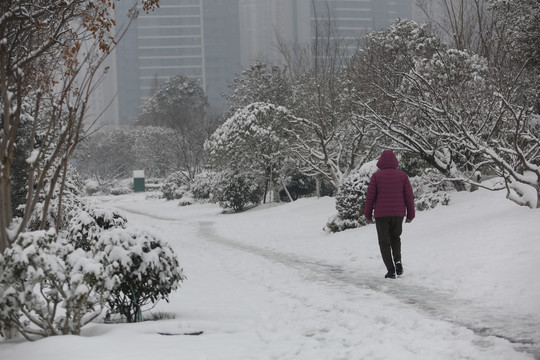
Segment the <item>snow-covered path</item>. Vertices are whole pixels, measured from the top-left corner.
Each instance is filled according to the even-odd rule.
[[[481,336],[493,336],[505,339],[516,345],[518,349],[534,354],[536,358],[540,358],[540,346],[537,342],[540,337],[540,327],[536,319],[529,316],[519,316],[507,314],[499,309],[487,308],[469,301],[449,298],[448,294],[437,290],[410,284],[405,281],[397,281],[390,283],[377,277],[351,273],[339,265],[324,263],[319,260],[273,251],[235,242],[218,235],[214,231],[210,222],[201,222],[201,238],[257,255],[276,263],[280,263],[298,271],[306,281],[313,281],[322,283],[345,291],[347,286],[351,285],[359,289],[370,290],[391,296],[434,319],[444,320],[468,329]]]
[[[124,197],[97,199],[99,206],[119,208],[127,214],[129,226],[147,229],[173,245],[188,278],[179,291],[171,295],[169,303],[161,302],[152,314],[172,314],[175,318],[132,324],[92,324],[84,329],[82,336],[59,336],[28,342],[20,340],[0,341],[0,359],[5,360],[72,360],[206,359],[211,360],[280,359],[385,359],[499,360],[539,359],[540,329],[537,300],[540,296],[540,287],[535,280],[523,279],[535,266],[539,248],[535,223],[538,213],[516,210],[492,197],[477,199],[459,198],[455,205],[423,214],[404,230],[405,275],[399,280],[385,280],[373,227],[326,235],[321,229],[325,221],[334,211],[332,199],[307,199],[290,204],[262,206],[241,214],[224,214],[213,204],[179,207],[174,202],[146,199],[142,195],[133,194]],[[440,230],[460,223],[451,236]],[[498,213],[508,213],[508,208],[517,215],[503,218]],[[521,247],[504,245],[508,237]],[[479,253],[487,253],[490,258],[477,261]],[[201,336],[183,336],[201,331]],[[439,271],[436,279],[431,276],[435,269]],[[437,238],[427,236],[436,230]]]
[[[220,234],[212,220],[175,221],[184,233],[187,224],[195,229],[197,242],[205,248],[205,256],[214,257],[223,270],[242,282],[240,290],[259,294],[264,305],[249,301],[262,318],[256,321],[257,326],[252,330],[261,342],[254,358],[380,359],[511,359],[528,358],[527,353],[540,357],[537,341],[540,337],[537,319],[507,313],[465,300],[454,299],[445,292],[407,283],[407,277],[396,281],[384,280],[379,276],[357,273],[340,264],[325,262],[319,258],[295,254],[240,242]],[[156,222],[167,221],[170,233],[171,214],[164,217],[146,214]],[[223,358],[235,358],[223,353]]]

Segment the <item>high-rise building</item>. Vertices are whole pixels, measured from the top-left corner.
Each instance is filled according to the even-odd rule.
[[[222,109],[225,105],[225,100],[222,95],[228,91],[227,84],[233,80],[234,76],[242,71],[241,61],[240,60],[241,48],[238,0],[202,0],[203,10],[204,52],[205,80],[205,90],[211,105],[217,109]]]
[[[118,125],[118,105],[117,90],[115,53],[111,52],[97,71],[94,80],[94,84],[92,93],[88,100],[86,116],[85,121],[88,126],[92,125],[92,130],[99,128],[105,125],[110,125],[114,126]]]
[[[137,19],[137,45],[139,85],[141,100],[144,100],[150,96],[155,86],[180,73],[190,78],[200,79],[202,88],[205,88],[205,65],[202,10],[202,0],[160,0],[159,8],[150,13],[141,13]]]
[[[263,0],[239,0],[240,12],[240,36],[242,40],[242,65],[245,67],[257,60],[261,60],[273,63],[284,60],[278,48],[278,40],[288,44],[303,47],[313,45],[318,33],[319,38],[329,36],[333,39],[339,38],[343,47],[347,48],[350,54],[356,48],[358,39],[369,32],[389,25],[397,18],[412,18],[413,0]]]
[[[309,41],[309,2],[301,0],[239,0],[240,24],[241,54],[242,67],[246,67],[258,60],[270,63],[276,63],[282,61],[282,56],[278,47],[278,41],[290,44],[305,43]]]
[[[117,63],[119,118],[120,124],[131,124],[136,116],[140,106],[152,93],[155,88],[171,77],[179,74],[199,80],[212,106],[219,108],[225,104],[221,94],[226,90],[227,82],[232,80],[234,74],[240,71],[240,42],[238,20],[238,0],[160,0],[158,8],[149,14],[141,11],[130,27],[123,39],[119,43],[116,51]],[[120,28],[129,22],[127,15],[133,4],[128,1],[118,3],[116,11],[117,24]]]
[[[342,46],[347,49],[347,52],[352,53],[357,47],[359,38],[368,33],[388,26],[398,18],[407,18],[411,20],[414,0],[307,0],[312,2],[311,13],[311,30],[312,42],[316,36],[316,28],[323,28],[323,37],[326,30],[324,25],[329,23],[332,28],[331,36],[339,37],[343,43]]]
[[[117,46],[116,53],[116,74],[118,94],[118,121],[120,125],[133,123],[140,106],[156,87],[174,75],[181,74],[199,80],[208,97],[210,104],[216,108],[222,108],[225,102],[221,94],[228,92],[227,85],[240,72],[256,60],[262,60],[272,64],[284,61],[278,47],[278,39],[285,44],[306,48],[314,43],[317,28],[322,29],[330,19],[334,32],[332,36],[339,37],[347,51],[352,52],[359,37],[371,31],[387,26],[397,18],[412,18],[414,0],[189,0],[160,0],[160,7],[149,14],[141,11]],[[133,1],[123,0],[118,2],[115,12],[118,27],[122,28],[129,20],[127,14],[133,5]]]

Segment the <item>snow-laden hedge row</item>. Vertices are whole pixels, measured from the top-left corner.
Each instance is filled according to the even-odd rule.
[[[120,282],[119,278],[108,273],[103,262],[93,254],[75,246],[66,239],[58,236],[54,232],[37,231],[23,234],[0,257],[0,330],[4,333],[13,329],[29,339],[32,335],[46,336],[64,334],[80,334],[81,328],[101,314],[109,294]]]
[[[0,257],[0,333],[5,335],[17,332],[29,340],[34,336],[45,336],[65,334],[80,334],[81,328],[102,314],[107,305],[110,313],[118,313],[129,322],[141,320],[141,312],[144,306],[167,298],[170,293],[179,287],[179,283],[185,279],[176,255],[167,243],[147,232],[125,228],[126,218],[115,211],[86,207],[70,220],[68,229],[57,234],[53,231],[36,231],[21,234],[13,244]]]

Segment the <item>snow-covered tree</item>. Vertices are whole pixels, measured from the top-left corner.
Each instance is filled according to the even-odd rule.
[[[284,129],[288,127],[291,116],[290,111],[284,107],[266,103],[253,103],[239,110],[215,131],[205,145],[209,155],[210,162],[216,170],[227,169],[239,170],[257,175],[262,179],[266,178],[269,184],[273,187],[283,179],[282,168],[289,159],[289,146]]]
[[[351,72],[349,51],[350,43],[340,35],[327,7],[326,11],[313,3],[314,10],[318,12],[313,42],[309,50],[311,57],[304,55],[307,50],[280,42],[280,48],[290,67],[294,69],[292,90],[293,96],[289,107],[295,116],[289,129],[290,135],[294,140],[291,144],[291,149],[301,168],[302,173],[323,178],[337,190],[342,180],[354,169],[362,164],[370,158],[376,143],[380,142],[371,124],[366,122],[356,121],[354,114],[353,94],[358,91]]]
[[[421,122],[413,124],[417,128],[428,130],[425,134],[443,144],[448,152],[454,153],[473,175],[478,171],[492,171],[504,178],[509,198],[519,204],[536,207],[540,198],[540,169],[535,162],[540,154],[540,145],[537,130],[533,125],[535,117],[531,106],[512,104],[512,90],[505,89],[500,92],[496,84],[491,80],[486,61],[475,55],[450,49],[446,53],[435,55],[431,60],[418,63],[415,70],[407,76],[403,98],[417,114],[412,116]],[[523,187],[529,187],[535,195],[531,198]]]
[[[499,92],[497,85],[492,79],[485,59],[459,50],[450,49],[436,53],[429,59],[419,59],[412,70],[405,74],[400,88],[386,90],[386,95],[394,99],[395,105],[391,114],[380,114],[364,102],[361,106],[368,111],[365,119],[377,125],[381,131],[396,143],[412,152],[417,153],[452,180],[476,183],[474,178],[477,171],[497,174],[504,178],[510,199],[520,204],[534,207],[538,206],[540,171],[535,162],[540,153],[540,145],[536,131],[532,125],[534,118],[530,107],[513,104],[509,100],[511,91]],[[527,187],[534,195],[527,194]]]
[[[164,177],[182,167],[182,162],[177,145],[175,131],[169,128],[149,126],[126,129],[116,129],[112,131],[97,133],[79,148],[76,156],[78,169],[85,178],[96,180],[102,186],[121,178],[131,178],[133,170],[144,169],[146,174],[150,177]]]
[[[111,34],[114,25],[113,12],[114,2],[82,0],[66,1],[25,0],[19,1],[9,0],[0,2],[0,107],[2,128],[0,134],[0,253],[24,230],[44,188],[47,178],[49,187],[47,196],[51,196],[56,186],[61,186],[69,159],[79,141],[89,97],[101,77],[100,65],[116,42]],[[28,139],[29,155],[27,159],[28,167],[26,204],[25,212],[20,222],[13,224],[11,189],[11,168],[15,158],[20,136]],[[143,8],[148,11],[156,5],[157,0],[142,0]],[[21,133],[23,121],[31,124],[29,132]],[[29,103],[29,111],[23,108]],[[90,44],[83,49],[82,43]]]
[[[493,10],[496,14],[499,26],[504,26],[505,30],[505,35],[509,49],[515,55],[517,54],[527,62],[529,67],[535,67],[537,72],[540,70],[539,50],[540,48],[540,3],[535,0],[490,0]]]
[[[255,62],[234,79],[228,86],[231,90],[231,94],[223,94],[227,100],[229,118],[238,110],[251,104],[259,102],[270,103],[275,105],[288,107],[291,99],[292,93],[290,81],[288,77],[288,71],[278,66],[270,66],[261,62]]]
[[[52,188],[54,192],[48,193],[51,188],[49,182],[45,181],[45,191],[41,193],[34,209],[29,218],[27,225],[27,230],[34,231],[41,229],[45,229],[54,228],[58,231],[65,229],[70,220],[81,208],[84,202],[82,198],[82,185],[78,173],[72,165],[69,163],[66,169],[65,178],[62,182],[61,186]],[[25,213],[25,204],[18,206],[15,215]]]
[[[307,73],[295,79],[293,90],[294,95],[292,107],[295,117],[291,119],[287,131],[292,139],[290,145],[294,158],[298,159],[300,167],[302,172],[313,176],[322,176],[337,190],[342,180],[354,169],[365,162],[372,154],[376,147],[377,141],[377,135],[369,122],[356,121],[354,114],[354,107],[351,94],[354,90],[353,86],[345,69],[338,69],[336,74],[322,74]]]
[[[392,141],[396,139],[390,135],[397,132],[389,129],[407,128],[406,134],[418,141],[405,149],[416,154],[426,162],[440,171],[449,175],[456,169],[456,160],[451,152],[445,146],[438,143],[436,137],[426,138],[421,132],[421,128],[414,127],[414,122],[419,120],[415,116],[407,116],[403,108],[398,106],[396,93],[401,86],[406,76],[415,66],[418,62],[432,58],[434,54],[445,51],[445,47],[439,38],[433,34],[427,25],[421,25],[409,20],[398,20],[388,28],[367,35],[364,39],[362,45],[353,58],[351,69],[355,90],[352,95],[358,100],[358,107],[354,113],[360,121],[367,121],[378,127],[379,131]],[[391,143],[386,146],[397,146]]]
[[[173,129],[153,126],[135,127],[129,131],[133,139],[131,146],[131,154],[134,161],[132,170],[140,169],[144,169],[146,174],[150,177],[155,177],[162,178],[182,167],[181,155],[179,152],[176,133]]]
[[[140,108],[136,120],[136,124],[140,126],[158,126],[178,129],[185,133],[193,124],[201,121],[208,105],[206,96],[198,80],[189,78],[183,75],[179,74],[172,77],[160,86],[144,104]]]
[[[130,177],[136,161],[133,146],[135,140],[131,130],[127,129],[116,129],[108,132],[100,132],[87,139],[77,150],[75,163],[79,171],[84,178],[97,181],[100,186],[106,185],[117,179]]]
[[[170,150],[174,152],[173,158],[175,162],[172,171],[183,171],[186,175],[186,183],[192,181],[195,175],[201,171],[205,161],[205,154],[203,150],[203,143],[215,129],[221,120],[218,114],[209,111],[207,98],[198,80],[192,79],[180,74],[173,77],[157,88],[153,95],[142,105],[137,116],[136,124],[140,126],[147,126],[164,127],[172,130],[173,137]],[[155,154],[150,150],[147,155],[159,158],[162,154]],[[166,160],[161,157],[158,161]]]
[[[505,27],[501,27],[491,9],[490,0],[417,0],[416,4],[425,16],[426,20],[430,25],[444,40],[449,46],[458,50],[467,51],[477,54],[487,59],[490,64],[503,63],[507,60],[504,47],[506,40],[504,35]]]

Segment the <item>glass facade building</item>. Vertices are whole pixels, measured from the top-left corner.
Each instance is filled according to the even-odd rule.
[[[117,46],[116,53],[116,68],[118,111],[118,124],[123,125],[132,124],[140,106],[156,87],[171,77],[180,74],[199,80],[208,97],[210,103],[214,108],[223,109],[225,104],[222,94],[228,91],[227,85],[245,68],[256,60],[262,60],[271,63],[280,63],[282,58],[277,45],[278,38],[287,43],[305,46],[312,44],[316,37],[315,31],[330,19],[335,31],[334,36],[340,38],[346,51],[350,53],[356,48],[358,38],[366,33],[387,26],[397,18],[412,18],[414,0],[192,0],[159,0],[160,7],[149,14],[141,11]],[[115,12],[118,29],[124,27],[129,20],[127,14],[134,4],[131,0],[118,1]]]
[[[347,49],[346,52],[351,53],[356,49],[358,40],[362,36],[370,32],[378,30],[389,25],[397,19],[402,18],[412,19],[414,0],[313,0],[313,5],[311,8],[311,32],[312,42],[316,37],[316,28],[322,28],[331,18],[331,25],[334,31],[333,35],[340,38],[342,42],[342,46]]]
[[[171,77],[179,74],[199,80],[202,87],[205,91],[212,106],[219,108],[225,104],[221,95],[226,91],[227,82],[232,80],[234,74],[241,71],[240,60],[240,45],[238,19],[238,0],[160,0],[158,9],[150,13],[140,12],[138,17],[134,20],[125,36],[119,43],[116,51],[118,92],[119,120],[120,125],[132,124],[140,106],[152,93],[155,88]],[[120,28],[129,22],[127,15],[133,5],[128,1],[120,1],[117,6],[116,12],[117,24]]]

